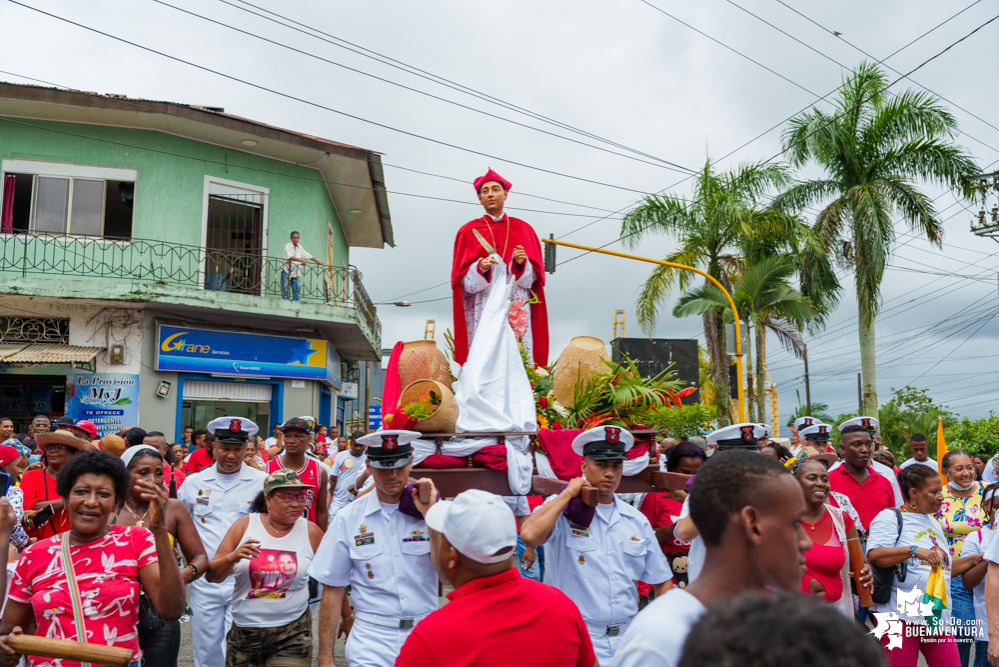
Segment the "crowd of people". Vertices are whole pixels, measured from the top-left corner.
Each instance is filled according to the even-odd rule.
[[[951,450],[937,462],[929,457],[926,436],[911,436],[912,457],[899,465],[877,437],[878,420],[863,416],[834,426],[804,416],[791,424],[793,440],[785,446],[774,441],[766,424],[740,423],[689,441],[662,440],[656,453],[662,471],[683,475],[669,492],[617,494],[634,438],[626,429],[604,425],[581,432],[571,445],[581,460],[580,474],[549,498],[503,498],[474,488],[441,500],[431,480],[411,478],[415,432],[390,430],[344,437],[301,416],[273,426],[266,440],[245,417],[222,417],[202,429],[184,428],[181,443],[170,443],[163,433],[132,427],[99,439],[92,422],[37,417],[27,434],[14,435],[11,420],[0,420],[0,484],[0,539],[8,539],[7,596],[0,621],[0,666],[19,663],[6,637],[22,633],[127,648],[138,665],[170,667],[177,665],[182,619],[189,619],[197,667],[280,666],[333,665],[336,639],[346,638],[346,661],[352,667],[520,664],[581,666],[830,664],[915,666],[921,653],[929,667],[970,667],[999,663],[999,542],[993,543],[999,486],[999,461]],[[80,663],[28,655],[28,665],[72,667]],[[318,608],[318,654],[313,656],[313,615]]]

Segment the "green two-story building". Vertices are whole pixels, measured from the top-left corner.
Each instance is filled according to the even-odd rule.
[[[351,247],[380,247],[394,242],[380,156],[371,151],[237,117],[221,109],[0,82],[0,416],[14,418],[16,431],[24,431],[33,413],[91,418],[104,433],[136,423],[176,440],[184,426],[204,427],[213,417],[230,415],[250,417],[269,435],[269,425],[294,416],[311,416],[327,426],[342,423],[345,400],[358,399],[350,375],[357,362],[381,359],[380,323],[349,256]],[[293,231],[316,261],[289,264],[284,257]]]

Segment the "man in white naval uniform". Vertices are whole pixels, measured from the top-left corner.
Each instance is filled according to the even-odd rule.
[[[385,430],[359,438],[357,442],[367,446],[368,467],[374,481],[375,490],[362,496],[337,512],[310,566],[310,575],[323,585],[319,630],[319,667],[332,667],[334,643],[341,619],[341,606],[345,588],[349,583],[354,610],[354,623],[346,643],[346,659],[349,667],[392,667],[412,627],[427,615],[438,608],[438,580],[431,560],[429,533],[423,516],[436,500],[436,491],[431,483],[431,498],[428,504],[419,503],[416,486],[407,488],[413,458],[411,442],[421,434],[411,431]]]
[[[252,501],[262,490],[267,473],[244,464],[248,438],[257,433],[258,427],[250,420],[239,417],[220,417],[209,423],[207,428],[217,436],[213,446],[215,464],[187,477],[178,491],[178,498],[191,514],[209,559],[213,558],[224,536],[235,521],[249,512]],[[231,576],[221,583],[211,583],[202,578],[197,579],[189,585],[192,616],[192,639],[195,667],[225,667],[226,638],[232,623],[231,608],[235,579]]]
[[[581,433],[572,443],[573,450],[584,457],[581,466],[583,477],[572,480],[562,492],[550,498],[525,521],[521,530],[522,541],[530,548],[545,544],[546,570],[545,581],[559,588],[577,605],[588,628],[601,667],[612,667],[614,651],[627,627],[638,611],[635,581],[651,582],[658,597],[671,588],[672,570],[661,550],[650,523],[641,512],[614,495],[621,479],[626,451],[634,445],[634,439],[626,429],[610,426],[600,426]],[[576,498],[584,483],[599,489],[599,502],[596,508],[584,508]]]

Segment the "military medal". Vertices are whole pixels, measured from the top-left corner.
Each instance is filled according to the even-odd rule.
[[[580,554],[578,558],[578,562],[581,564],[584,564],[585,562],[585,556],[582,554]]]

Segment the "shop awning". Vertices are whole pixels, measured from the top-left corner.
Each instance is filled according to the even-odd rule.
[[[106,348],[97,347],[79,346],[50,343],[21,344],[0,344],[0,362],[7,363],[55,363],[59,364],[72,363],[88,363]]]

